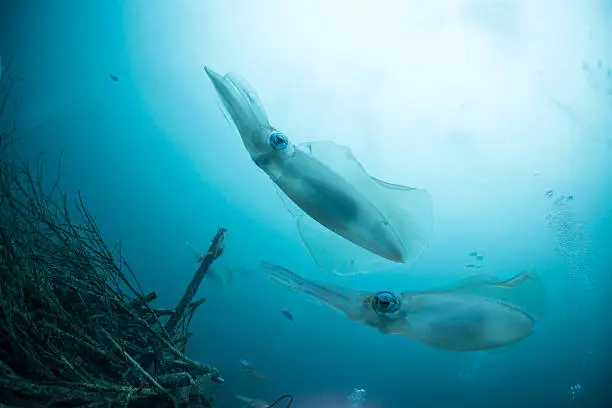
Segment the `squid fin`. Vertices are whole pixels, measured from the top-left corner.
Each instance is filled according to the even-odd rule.
[[[387,220],[403,244],[406,263],[415,263],[429,243],[433,228],[433,208],[431,198],[426,190],[386,182],[370,176],[348,148],[328,141],[302,143],[299,148],[342,177],[374,205]],[[344,275],[375,272],[397,268],[398,264],[383,258],[345,239],[324,227],[308,216],[296,217],[299,231],[304,243],[320,269]]]

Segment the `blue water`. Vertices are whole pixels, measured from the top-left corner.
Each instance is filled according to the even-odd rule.
[[[296,408],[350,408],[347,397],[356,386],[368,390],[364,407],[608,407],[612,401],[609,296],[611,288],[612,176],[612,2],[591,0],[578,2],[482,0],[376,2],[372,1],[186,1],[0,1],[0,56],[15,58],[14,70],[19,76],[19,127],[34,130],[25,143],[25,153],[33,158],[42,151],[48,176],[54,177],[62,151],[62,188],[70,194],[80,190],[110,245],[119,240],[144,289],[160,292],[159,307],[173,307],[198,265],[186,242],[204,252],[219,225],[229,230],[222,262],[240,266],[231,284],[222,288],[205,282],[200,293],[210,298],[194,319],[188,353],[194,358],[217,366],[227,383],[207,386],[220,407],[242,407],[235,394],[270,402],[283,393],[293,393]],[[434,199],[435,229],[430,246],[415,266],[394,272],[352,277],[333,276],[319,272],[300,241],[292,218],[267,177],[250,160],[235,129],[225,121],[203,65],[221,72],[234,71],[256,88],[273,124],[297,141],[330,140],[349,145],[370,173],[385,180],[428,189]],[[500,353],[444,353],[398,336],[384,335],[264,278],[257,266],[263,260],[280,264],[309,279],[365,290],[429,289],[467,277],[473,249],[485,254],[482,271],[505,279],[532,267],[542,276],[548,290],[548,314],[528,339]],[[243,357],[275,381],[259,381],[248,376],[238,362]],[[286,320],[280,310],[290,310],[295,321]],[[571,193],[572,201],[558,198]]]

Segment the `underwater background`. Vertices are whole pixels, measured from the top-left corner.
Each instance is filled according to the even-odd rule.
[[[62,190],[73,194],[79,189],[109,243],[119,241],[143,288],[160,292],[159,308],[175,304],[198,265],[186,243],[204,252],[219,225],[229,230],[222,262],[232,267],[232,279],[223,285],[205,281],[201,291],[209,300],[194,317],[188,355],[218,368],[226,383],[209,387],[219,407],[243,407],[236,394],[271,402],[283,393],[293,393],[298,408],[351,408],[348,398],[355,388],[367,390],[361,407],[607,407],[612,403],[609,295],[612,291],[612,1],[447,0],[427,1],[240,1],[236,0],[124,1],[0,1],[0,56],[14,58],[13,72],[19,77],[18,127],[31,131],[23,147],[33,161],[42,153],[45,172],[53,180],[61,163]],[[251,161],[234,127],[225,120],[203,65],[244,77],[257,91],[273,124],[298,142],[329,140],[349,146],[368,171],[383,180],[427,189],[433,198],[435,227],[431,243],[416,265],[388,272],[339,277],[319,271],[301,241],[292,216],[268,179]],[[365,290],[428,289],[448,284],[475,273],[473,251],[484,254],[476,269],[506,279],[530,268],[539,272],[547,287],[547,315],[530,337],[502,352],[444,353],[398,336],[384,335],[268,280],[258,271],[261,260],[280,264],[309,279]],[[273,380],[263,382],[248,376],[238,361],[245,358]],[[293,322],[280,311],[290,310]]]

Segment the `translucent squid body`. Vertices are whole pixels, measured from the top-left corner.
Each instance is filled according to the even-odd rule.
[[[263,373],[259,371],[256,367],[246,360],[242,358],[238,361],[242,367],[249,376],[255,379],[270,382],[274,382],[274,380],[270,377]]]
[[[350,319],[375,328],[384,334],[397,334],[436,348],[454,351],[471,351],[495,349],[516,343],[530,335],[535,325],[543,316],[545,307],[545,289],[538,275],[533,272],[525,272],[503,282],[487,275],[477,275],[467,278],[447,287],[428,291],[408,291],[397,294],[389,291],[375,292],[356,291],[332,285],[323,285],[307,280],[280,266],[264,263],[263,270],[269,277],[287,287],[305,293],[343,313]]]
[[[205,66],[205,70],[231,119],[235,125],[251,158],[272,180],[297,208],[297,224],[301,237],[316,263],[321,269],[341,274],[362,273],[390,268],[396,263],[414,262],[428,244],[433,228],[433,214],[431,198],[425,190],[385,182],[370,176],[348,148],[329,141],[312,142],[296,145],[283,133],[271,125],[267,115],[256,93],[243,81],[231,74],[221,76]]]
[[[240,400],[243,404],[243,407],[248,408],[267,408],[271,405],[267,404],[264,400],[253,399],[239,395],[236,395],[236,398]]]

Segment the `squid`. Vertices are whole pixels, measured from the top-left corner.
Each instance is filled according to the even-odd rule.
[[[246,373],[251,377],[258,380],[270,382],[274,382],[274,379],[265,374],[258,370],[255,366],[245,359],[243,357],[238,361]]]
[[[234,274],[233,269],[228,266],[215,262],[209,266],[208,270],[206,274],[206,279],[218,287],[221,288],[228,286],[233,282],[233,278]],[[206,255],[200,253],[196,250],[194,246],[187,242],[185,242],[185,246],[192,252],[196,259],[198,263],[202,263]]]
[[[294,144],[285,133],[272,126],[257,93],[244,81],[232,74],[222,75],[205,66],[205,71],[216,91],[226,112],[236,128],[251,159],[274,183],[296,212],[298,230],[303,242],[320,269],[341,274],[363,273],[390,269],[397,264],[414,263],[428,245],[433,228],[433,209],[431,197],[426,190],[386,182],[369,175],[348,147],[329,141],[322,141]]]
[[[236,398],[242,402],[244,408],[267,408],[271,406],[264,401],[262,400],[248,398],[241,395],[236,395]]]
[[[438,349],[461,352],[501,349],[521,341],[532,333],[537,322],[543,317],[545,310],[545,287],[536,272],[526,271],[502,282],[489,275],[474,275],[446,287],[425,291],[407,291],[399,293],[388,291],[373,292],[353,290],[330,284],[323,285],[306,279],[285,268],[264,262],[262,266],[263,271],[269,278],[293,290],[304,293],[347,316],[350,320],[370,326],[382,333],[399,335]]]

